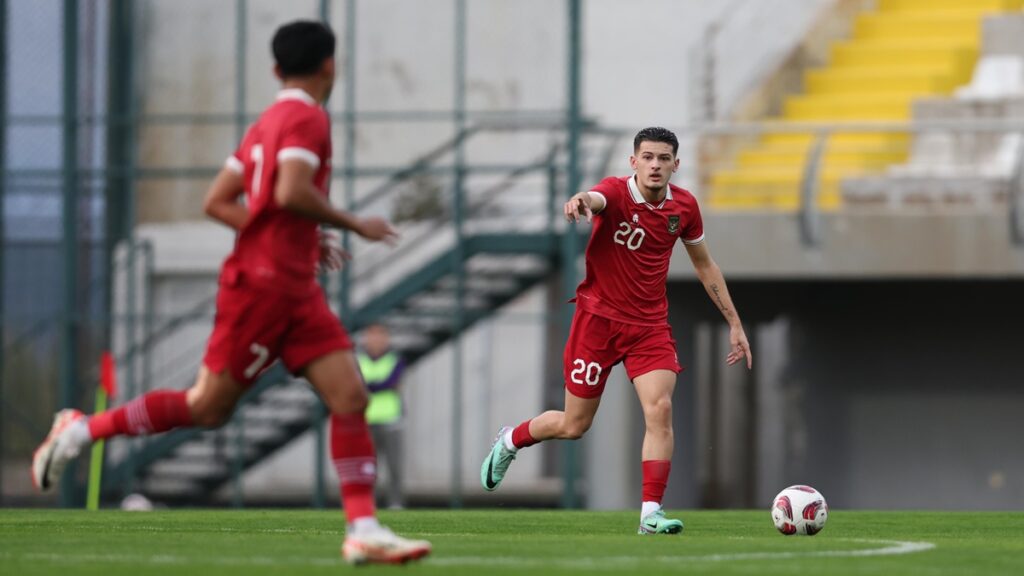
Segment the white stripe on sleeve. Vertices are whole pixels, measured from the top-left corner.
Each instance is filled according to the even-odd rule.
[[[294,159],[302,160],[311,165],[315,169],[320,167],[320,157],[315,153],[307,149],[299,147],[288,147],[279,151],[277,155],[277,162],[280,163],[287,160]]]
[[[244,174],[244,166],[243,162],[233,155],[231,155],[225,160],[224,167],[225,168],[237,174]]]
[[[701,234],[698,238],[690,240],[683,240],[684,244],[693,245],[699,244],[703,242],[705,239],[705,235]]]

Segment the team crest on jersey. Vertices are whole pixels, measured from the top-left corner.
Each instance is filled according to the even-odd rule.
[[[678,232],[679,228],[680,217],[677,215],[672,215],[668,217],[668,231],[670,234],[674,234]]]
[[[635,224],[637,224],[639,220],[639,215],[634,213],[633,215],[632,222]]]

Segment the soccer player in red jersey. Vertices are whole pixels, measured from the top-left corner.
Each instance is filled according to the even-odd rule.
[[[583,218],[594,224],[586,252],[586,277],[576,290],[576,310],[564,354],[565,410],[545,412],[514,427],[502,427],[480,471],[484,490],[496,490],[518,450],[548,439],[578,439],[591,427],[610,369],[622,361],[635,388],[643,410],[646,428],[642,451],[642,504],[639,534],[678,533],[684,528],[681,520],[665,518],[661,504],[669,474],[674,442],[672,423],[672,395],[680,368],[667,316],[666,284],[670,258],[677,239],[683,242],[702,284],[729,324],[731,349],[725,360],[730,366],[745,359],[749,370],[753,361],[748,341],[721,272],[707,249],[698,205],[691,193],[668,182],[679,166],[677,137],[664,128],[645,128],[636,135],[630,160],[633,176],[606,178],[591,190],[575,194],[564,206],[564,214],[571,223]]]
[[[320,241],[319,224],[348,229],[371,241],[395,241],[396,233],[387,221],[379,218],[360,218],[331,206],[328,195],[331,149],[329,116],[323,107],[335,82],[335,35],[319,22],[297,21],[278,28],[272,42],[276,74],[284,85],[275,101],[248,130],[239,146],[212,183],[205,200],[206,214],[237,230],[236,243],[220,274],[215,323],[195,385],[186,391],[154,390],[117,408],[87,418],[76,410],[59,411],[49,435],[33,456],[32,476],[36,487],[46,491],[56,484],[68,461],[93,441],[120,435],[147,435],[187,426],[217,427],[226,422],[245,390],[279,357],[289,370],[308,379],[330,411],[331,453],[339,478],[347,527],[341,553],[352,563],[376,562],[395,563],[421,558],[431,551],[429,542],[403,539],[377,522],[374,498],[376,455],[364,414],[369,399],[357,367],[349,336],[330,309],[315,277],[318,264],[336,262],[339,254]],[[238,202],[244,192],[246,204]]]

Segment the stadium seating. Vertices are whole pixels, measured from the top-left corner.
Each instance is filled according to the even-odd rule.
[[[977,130],[923,130],[914,135],[907,163],[890,166],[882,175],[848,179],[842,183],[843,201],[850,205],[872,205],[943,207],[951,205],[969,205],[982,208],[1007,201],[1022,152],[1022,139],[1020,133],[995,131],[1007,118],[1024,118],[1024,14],[988,19],[985,24],[983,54],[973,72],[970,83],[956,90],[952,97],[938,97],[919,100],[913,106],[913,119],[923,124],[954,120],[979,125]]]
[[[827,66],[805,73],[804,93],[787,97],[778,121],[785,123],[814,122],[840,123],[847,122],[909,121],[913,104],[923,98],[947,95],[970,79],[979,55],[982,21],[986,15],[1022,9],[1023,0],[880,0],[876,10],[858,15],[850,39],[834,43]],[[717,209],[796,209],[800,203],[800,185],[814,135],[790,132],[763,135],[736,155],[731,165],[715,171],[710,178],[710,205]],[[833,133],[828,139],[821,163],[818,204],[823,209],[835,209],[841,204],[841,182],[848,178],[882,172],[888,166],[905,162],[912,142],[907,134],[889,132]],[[983,75],[1000,76],[1015,65],[1003,61],[986,63]]]
[[[1006,202],[1021,150],[1022,140],[1019,133],[952,131],[923,131],[913,138],[908,162],[890,167],[882,174],[848,179],[842,183],[843,200],[849,205],[931,206],[970,205],[981,207]],[[1024,117],[1024,94],[997,96],[990,88],[979,88],[972,83],[970,90],[964,90],[955,98],[938,98],[920,101],[914,104],[914,118],[921,121],[948,120],[976,120],[992,122],[1011,117]]]

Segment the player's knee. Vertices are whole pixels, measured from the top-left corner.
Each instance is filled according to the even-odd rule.
[[[348,389],[338,391],[332,394],[328,397],[324,397],[324,401],[329,411],[335,414],[342,414],[358,412],[364,412],[369,403],[367,391],[362,386],[354,386]]]
[[[562,428],[562,437],[565,439],[575,440],[581,438],[590,428],[592,421],[590,420],[564,420]]]
[[[670,396],[664,396],[654,401],[644,408],[645,419],[649,428],[653,427],[658,428],[671,426],[672,417],[672,401]]]
[[[230,419],[232,412],[231,408],[227,408],[218,406],[214,406],[207,403],[198,403],[190,407],[194,424],[199,427],[212,428],[220,427]]]

